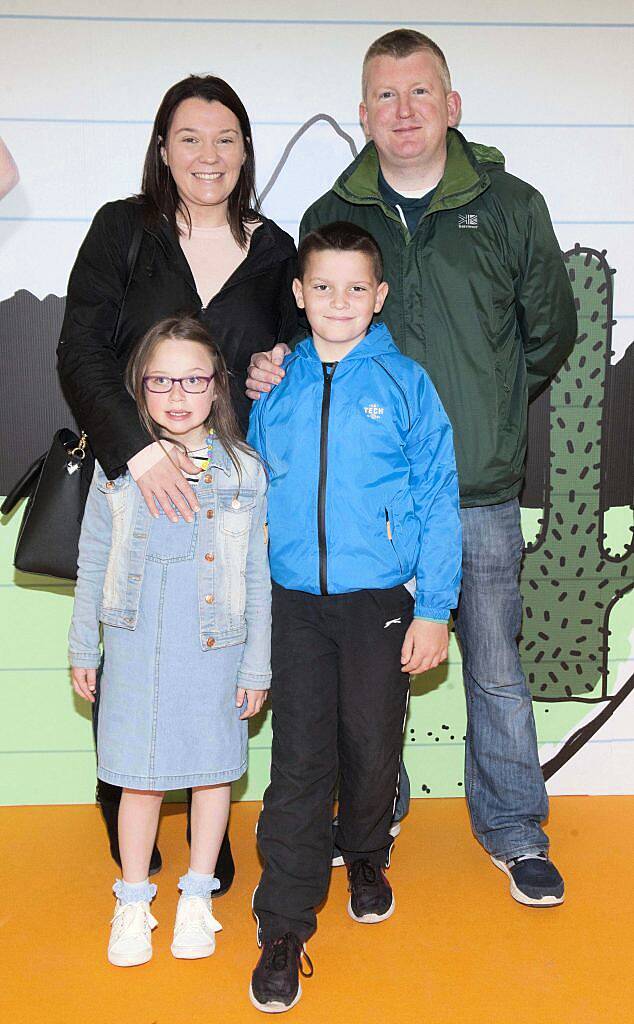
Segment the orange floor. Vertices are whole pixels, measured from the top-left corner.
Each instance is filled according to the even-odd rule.
[[[534,910],[516,905],[508,894],[508,884],[471,839],[462,800],[416,800],[397,844],[390,875],[398,906],[394,917],[375,928],[355,924],[346,914],[345,872],[336,868],[317,934],[308,947],[316,968],[314,978],[305,982],[302,1001],[285,1020],[334,1024],[419,1024],[600,1024],[634,1021],[634,888],[632,884],[632,852],[634,848],[634,798],[553,798],[549,830],[557,862],[567,880],[567,901],[560,909]],[[121,970],[106,963],[106,950],[113,875],[97,810],[91,807],[0,808],[0,853],[4,875],[0,913],[0,1020],[33,1024],[219,1024],[264,1020],[246,999],[249,973],[257,954],[249,901],[259,873],[253,833],[257,804],[234,805],[231,830],[239,870],[232,891],[214,904],[223,928],[215,955],[207,961],[175,961],[169,952],[178,874],[185,868],[184,815],[179,805],[169,806],[162,821],[160,841],[166,865],[157,879],[161,888],[153,908],[160,925],[154,933],[154,959],[142,967]]]

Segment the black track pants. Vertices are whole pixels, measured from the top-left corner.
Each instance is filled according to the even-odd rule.
[[[258,845],[264,861],[264,870],[254,897],[254,909],[265,941],[293,930],[304,942],[316,929],[315,909],[326,896],[332,856],[332,808],[336,783],[339,776],[339,822],[336,842],[348,864],[361,856],[380,866],[387,863],[391,841],[389,833],[395,802],[410,677],[401,671],[401,646],[413,613],[413,599],[402,585],[388,590],[366,590],[343,595],[317,596],[273,586],[272,687],[271,692],[273,731],[271,777],[258,827]]]

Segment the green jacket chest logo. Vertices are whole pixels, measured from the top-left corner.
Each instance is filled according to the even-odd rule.
[[[458,228],[463,229],[478,229],[478,213],[468,213],[466,214],[458,214]]]

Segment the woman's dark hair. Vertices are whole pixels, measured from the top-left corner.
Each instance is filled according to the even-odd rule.
[[[215,392],[208,420],[205,425],[208,430],[213,430],[216,437],[229,456],[237,472],[240,486],[242,471],[237,452],[241,451],[256,457],[256,453],[243,441],[230,396],[229,373],[223,356],[206,327],[193,317],[169,317],[158,322],[146,332],[133,349],[125,373],[125,384],[128,391],[135,400],[142,425],[155,442],[163,439],[162,429],[151,417],[148,411],[143,378],[153,354],[160,343],[168,339],[195,342],[204,346],[211,355]],[[183,444],[170,439],[175,444],[186,452]]]
[[[350,222],[339,221],[330,223],[308,233],[301,241],[298,252],[298,277],[301,281],[305,274],[309,258],[312,253],[332,250],[347,252],[360,252],[364,254],[371,260],[374,275],[379,284],[383,279],[383,263],[381,251],[377,243],[371,234],[362,228]]]
[[[228,108],[238,119],[243,139],[245,158],[237,183],[228,200],[227,218],[232,234],[242,249],[246,248],[248,237],[244,224],[258,219],[259,203],[255,189],[255,161],[249,117],[238,95],[224,80],[213,76],[192,75],[170,87],[159,106],[154,123],[144,165],[140,198],[144,201],[150,223],[158,223],[164,215],[178,236],[177,212],[184,218],[191,233],[191,218],[185,204],[181,201],[171,172],[161,157],[161,147],[165,145],[174,114],[180,103],[191,98],[198,98],[208,102],[217,102]]]

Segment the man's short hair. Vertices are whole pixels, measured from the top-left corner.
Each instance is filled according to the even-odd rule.
[[[303,280],[311,253],[328,251],[359,252],[365,255],[371,260],[373,273],[379,284],[383,279],[383,260],[379,246],[371,234],[362,228],[350,222],[339,221],[324,225],[308,233],[301,241],[298,252],[298,278]]]
[[[370,61],[376,57],[387,56],[397,59],[405,58],[417,52],[424,51],[430,52],[436,59],[439,66],[439,71],[446,93],[451,92],[451,77],[445,57],[439,46],[429,37],[415,30],[402,28],[382,35],[370,45],[364,57],[362,73],[362,95],[365,100],[367,88],[368,66]]]

